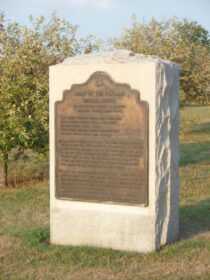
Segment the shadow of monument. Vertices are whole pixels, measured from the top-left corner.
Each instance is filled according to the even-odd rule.
[[[194,129],[189,130],[188,133],[185,134],[199,134],[210,133],[210,122],[204,122],[206,123],[195,124],[193,128]]]
[[[195,235],[196,235],[210,231],[210,198],[203,200],[196,204],[180,206],[180,235],[179,239],[186,239]]]
[[[195,164],[205,162],[209,162],[206,164],[210,164],[210,143],[208,142],[197,142],[199,143],[194,143],[180,144],[180,160],[179,165],[181,166],[185,166],[189,164]]]

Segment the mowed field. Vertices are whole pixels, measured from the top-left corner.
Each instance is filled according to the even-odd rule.
[[[9,187],[0,190],[0,279],[28,280],[33,279],[42,280],[106,280],[110,279],[119,280],[158,279],[210,279],[210,106],[189,106],[181,109],[180,140],[180,181],[180,239],[175,243],[162,247],[159,252],[143,254],[121,252],[103,249],[84,247],[56,246],[49,244],[49,197],[48,162],[47,158],[38,159],[30,150],[19,160],[14,162],[12,153],[9,171]]]

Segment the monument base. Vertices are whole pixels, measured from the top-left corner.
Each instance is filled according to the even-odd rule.
[[[112,205],[95,203],[71,202],[66,205],[62,204],[63,207],[51,208],[51,243],[60,245],[85,246],[89,246],[107,248],[126,251],[147,252],[155,251],[157,248],[155,232],[155,216],[152,216],[146,208],[142,209],[138,207],[118,205]]]

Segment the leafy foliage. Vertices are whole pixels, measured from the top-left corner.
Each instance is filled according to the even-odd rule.
[[[40,153],[46,153],[48,149],[48,84],[49,66],[61,62],[67,57],[75,55],[82,52],[91,52],[98,49],[98,43],[92,35],[82,40],[78,41],[76,37],[77,26],[57,17],[55,11],[47,23],[42,15],[38,20],[30,16],[30,27],[20,26],[17,22],[12,23],[6,20],[3,11],[0,14],[0,146],[1,160],[7,160],[9,151],[14,147],[18,147],[20,151],[30,148]]]
[[[114,38],[110,41],[114,47],[118,49],[126,48],[138,53],[149,55],[155,55],[167,60],[175,62],[180,65],[180,84],[181,104],[194,103],[209,103],[210,101],[209,85],[210,79],[210,57],[209,53],[210,47],[209,32],[196,22],[187,20],[179,21],[175,18],[158,22],[153,18],[148,24],[144,21],[138,22],[134,14],[132,18],[132,23],[131,28],[126,29],[119,38]]]

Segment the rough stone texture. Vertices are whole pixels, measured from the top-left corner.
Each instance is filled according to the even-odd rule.
[[[98,54],[77,56],[66,60],[61,64],[50,67],[50,204],[51,242],[55,244],[84,245],[95,246],[129,251],[146,252],[154,251],[162,245],[178,239],[179,173],[178,169],[179,149],[178,137],[179,127],[179,68],[176,64],[162,60],[156,57],[140,55],[124,50]],[[114,82],[130,84],[131,88],[139,90],[141,99],[148,102],[149,106],[149,195],[149,203],[147,207],[127,206],[115,204],[93,203],[60,200],[55,198],[55,191],[54,116],[54,102],[62,99],[63,91],[71,88],[72,84],[84,83],[95,71],[103,71],[109,74]]]
[[[158,63],[156,70],[156,150],[156,199],[155,203],[156,229],[156,237],[157,247],[173,241],[177,239],[179,232],[179,116],[179,93],[178,89],[179,81],[179,71],[174,71],[174,64]]]
[[[135,52],[127,50],[116,50],[118,51],[105,52],[93,54],[89,54],[77,55],[73,57],[68,58],[64,60],[63,65],[73,65],[90,64],[109,63],[118,63],[116,64],[123,63],[134,63],[145,62],[149,62],[149,61],[158,63],[159,62],[163,63],[164,62],[174,65],[175,64],[168,61],[164,61],[160,59],[159,57],[155,56],[139,54],[136,54]]]

